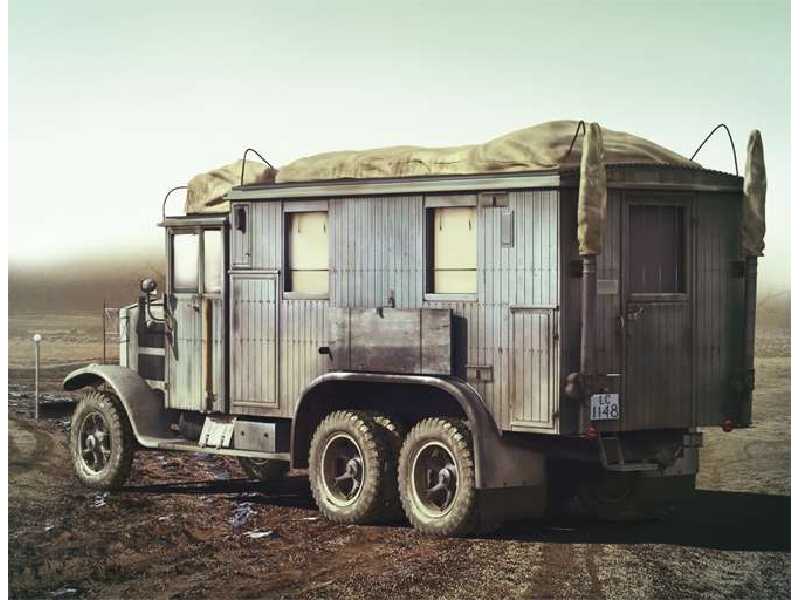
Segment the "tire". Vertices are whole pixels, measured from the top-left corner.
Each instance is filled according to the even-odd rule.
[[[94,489],[111,490],[120,488],[127,480],[131,471],[135,441],[129,420],[125,410],[118,398],[109,392],[92,390],[85,393],[79,402],[72,416],[70,432],[70,452],[77,477],[86,486]]]
[[[379,519],[384,522],[402,521],[404,514],[400,500],[397,476],[400,450],[405,436],[408,430],[406,425],[400,420],[375,411],[368,411],[367,415],[378,425],[383,435],[386,449],[386,476],[382,482],[383,509]]]
[[[239,462],[249,479],[256,479],[263,482],[273,482],[283,479],[290,469],[290,465],[287,461],[272,459],[259,459],[243,457],[239,457]]]
[[[436,536],[458,536],[473,533],[478,525],[477,495],[475,487],[475,474],[471,435],[465,424],[459,420],[439,417],[424,419],[414,427],[407,436],[400,451],[398,477],[402,507],[410,523],[420,532]]]
[[[320,511],[325,517],[337,523],[362,524],[378,522],[385,514],[385,491],[387,483],[390,452],[386,435],[381,427],[366,413],[347,410],[332,412],[319,424],[311,440],[309,464],[309,477],[311,489]]]

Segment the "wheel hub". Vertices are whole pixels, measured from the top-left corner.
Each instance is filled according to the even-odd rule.
[[[361,491],[364,479],[364,464],[360,449],[354,439],[349,435],[342,433],[331,437],[323,449],[322,460],[323,467],[322,471],[324,487],[331,502],[341,506],[347,506],[355,502]]]
[[[106,468],[111,458],[111,439],[107,432],[107,424],[102,414],[98,412],[93,412],[86,415],[80,426],[78,434],[79,439],[80,459],[85,467],[94,472],[99,472]]]
[[[417,504],[423,511],[434,517],[440,517],[449,511],[453,504],[458,487],[458,476],[455,461],[449,450],[442,444],[438,442],[430,442],[422,447],[415,455],[412,470],[412,479],[414,496]]]

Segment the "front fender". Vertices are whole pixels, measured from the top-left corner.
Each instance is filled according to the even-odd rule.
[[[402,375],[344,372],[334,372],[319,376],[306,387],[297,404],[292,425],[292,455],[298,448],[298,424],[302,427],[305,414],[309,414],[308,407],[317,396],[314,391],[322,386],[343,382],[357,382],[381,384],[410,384],[437,388],[445,392],[458,403],[466,416],[473,439],[473,449],[475,457],[476,488],[495,488],[540,485],[544,482],[545,475],[544,456],[530,448],[503,438],[500,431],[477,391],[464,381],[456,378],[418,375]]]
[[[172,419],[162,400],[137,372],[127,368],[114,365],[91,364],[86,367],[73,371],[65,377],[63,384],[64,390],[75,390],[85,387],[95,387],[104,383],[113,389],[126,411],[134,434],[138,442],[145,447],[157,447],[158,440],[167,437],[172,437],[169,428]]]

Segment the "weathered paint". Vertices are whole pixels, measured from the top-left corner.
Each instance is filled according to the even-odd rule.
[[[567,374],[578,370],[580,339],[580,279],[573,274],[577,253],[575,212],[577,197],[575,187],[522,190],[509,189],[507,205],[492,205],[459,187],[459,202],[477,205],[477,288],[474,294],[427,294],[426,206],[447,204],[447,197],[432,194],[324,198],[311,201],[309,209],[327,208],[330,231],[330,293],[313,296],[283,292],[285,210],[297,210],[298,200],[260,200],[250,192],[246,202],[232,204],[247,207],[247,231],[230,231],[231,303],[230,308],[229,409],[235,414],[291,417],[302,389],[315,377],[333,368],[331,357],[317,351],[329,343],[329,307],[447,308],[453,311],[453,374],[466,378],[469,364],[473,384],[501,428],[549,433],[577,433],[588,424],[586,410],[560,395]],[[732,276],[731,262],[738,259],[737,224],[740,218],[736,193],[679,185],[680,172],[668,171],[669,185],[653,180],[637,189],[639,173],[628,181],[615,173],[610,186],[604,250],[598,257],[597,338],[596,364],[604,391],[621,394],[622,420],[601,424],[603,431],[717,425],[741,375],[741,339],[742,281]],[[628,264],[625,211],[632,200],[657,198],[663,201],[685,201],[689,213],[688,283],[684,298],[675,300],[632,298],[626,281]],[[200,375],[183,363],[171,376],[171,386],[185,387],[186,394],[174,392],[177,407],[197,408],[190,398],[200,386]],[[179,328],[178,344],[191,347],[196,341],[190,316]],[[258,288],[255,303],[236,302],[244,293],[245,280]],[[644,308],[640,319],[628,323],[627,314]],[[476,373],[492,374],[478,380]]]
[[[454,373],[464,375],[466,364],[493,366],[493,381],[474,383],[497,420],[510,428],[514,371],[524,380],[523,372],[558,369],[558,351],[541,353],[538,339],[519,338],[515,347],[511,306],[553,309],[558,308],[558,193],[554,190],[510,192],[508,207],[478,207],[478,288],[474,297],[453,299],[438,295],[426,297],[425,196],[405,196],[330,199],[329,206],[331,250],[331,282],[329,299],[282,298],[280,322],[279,392],[280,402],[277,410],[233,410],[245,414],[257,414],[291,416],[299,393],[313,377],[330,369],[330,357],[318,353],[318,347],[328,344],[328,306],[370,307],[387,306],[392,298],[397,308],[452,308],[454,315],[455,345]],[[282,271],[282,252],[276,248],[283,238],[283,218],[278,212],[279,202],[252,202],[249,206],[248,230],[252,232],[254,269]],[[522,422],[551,431],[555,430],[553,418],[554,402],[551,390],[539,398],[538,388],[527,387],[531,405]],[[501,248],[502,211],[514,211],[514,245]],[[237,241],[232,235],[231,255],[248,246],[248,240]],[[232,347],[231,370],[238,374],[236,348]],[[272,252],[258,250],[260,239],[273,246]],[[522,351],[521,357],[513,358],[516,350]]]

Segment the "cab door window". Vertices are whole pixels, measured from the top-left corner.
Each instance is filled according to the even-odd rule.
[[[173,235],[172,258],[173,290],[177,292],[198,292],[199,264],[199,233],[177,233]]]
[[[222,289],[223,271],[223,253],[222,232],[219,230],[208,230],[203,232],[203,285],[204,293],[214,294],[221,293]]]

